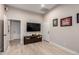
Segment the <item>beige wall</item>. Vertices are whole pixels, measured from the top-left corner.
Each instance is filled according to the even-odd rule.
[[[41,23],[41,25],[42,25],[43,19],[43,17],[42,16],[38,14],[32,13],[25,11],[14,8],[10,7],[8,7],[7,15],[8,19],[19,20],[21,21],[21,38],[22,42],[21,40],[22,44],[23,42],[22,43],[24,36],[33,34],[34,33],[42,33],[42,31],[41,32],[27,32],[26,29],[26,23],[28,22]],[[42,29],[42,28],[41,26],[41,31]]]
[[[43,30],[44,35],[44,39],[45,39],[53,43],[53,42],[65,47],[75,51],[78,52],[79,52],[79,24],[75,21],[77,21],[76,16],[77,13],[79,13],[79,5],[62,5],[60,6],[59,6],[53,10],[52,9],[49,13],[45,15],[44,20],[44,25],[45,23],[44,27],[46,28],[43,28],[48,30],[44,31]],[[67,16],[72,16],[72,26],[64,27],[60,27],[60,19],[65,17],[69,17]],[[54,18],[58,18],[58,27],[53,27],[53,24],[52,19],[56,19]],[[48,29],[45,27],[48,26]]]
[[[4,5],[1,5],[0,3],[0,19],[5,19],[3,18],[4,16]]]

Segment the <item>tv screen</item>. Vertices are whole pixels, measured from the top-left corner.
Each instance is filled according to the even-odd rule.
[[[40,24],[38,23],[27,23],[27,32],[38,31],[40,31]]]

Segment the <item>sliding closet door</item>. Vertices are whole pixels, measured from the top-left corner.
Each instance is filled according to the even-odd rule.
[[[3,27],[4,29],[3,24],[3,20],[0,20],[0,52],[4,51],[4,40],[3,38],[4,36],[3,37],[4,31]]]

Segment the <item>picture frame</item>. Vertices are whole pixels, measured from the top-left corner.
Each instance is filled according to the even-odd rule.
[[[59,26],[58,25],[58,19],[53,19],[53,27]]]
[[[79,13],[77,13],[77,23],[79,23]]]
[[[72,26],[72,16],[68,17],[60,19],[60,25],[61,27],[68,26]]]

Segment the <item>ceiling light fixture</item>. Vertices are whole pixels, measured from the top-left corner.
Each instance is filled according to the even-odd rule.
[[[47,9],[45,4],[41,4],[41,6],[40,10],[44,12],[45,13],[49,11],[48,8]]]
[[[45,8],[45,4],[41,4],[42,9],[44,6]]]

